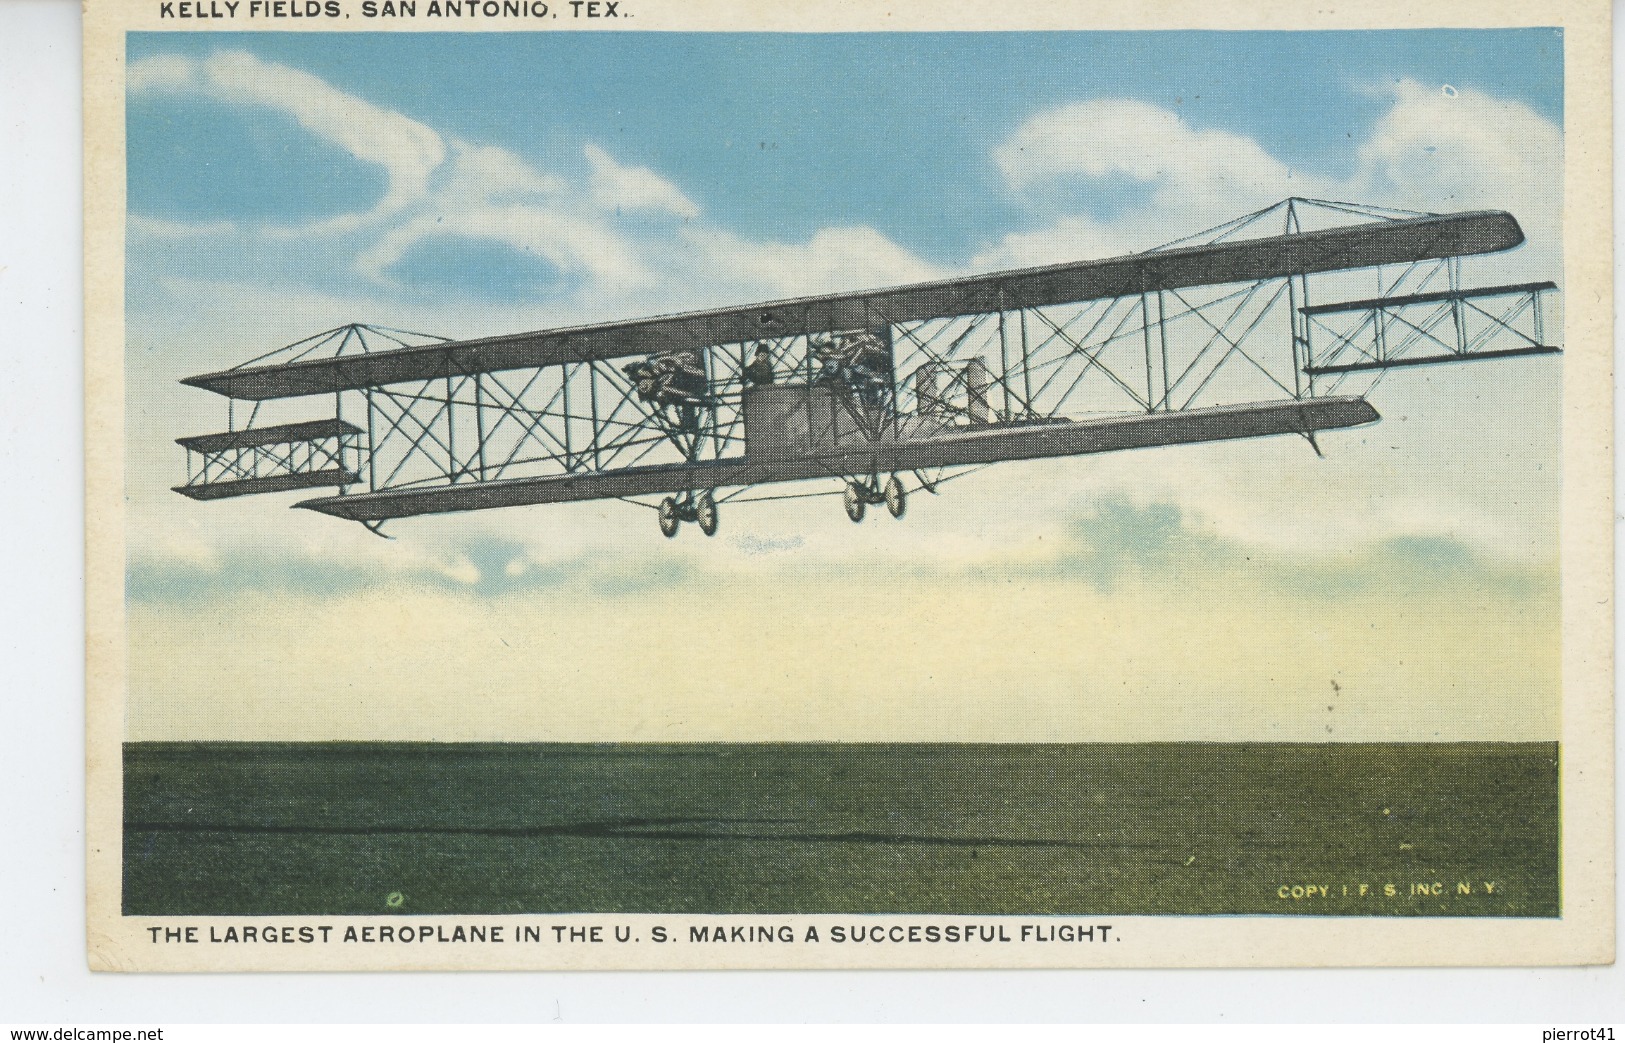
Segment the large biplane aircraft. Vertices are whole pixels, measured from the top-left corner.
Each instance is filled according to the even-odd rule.
[[[1432,215],[1296,197],[1173,244],[1133,255],[714,310],[458,341],[365,324],[332,329],[236,367],[183,381],[253,407],[245,426],[228,404],[228,431],[177,439],[188,453],[187,481],[175,490],[198,500],[327,487],[337,492],[295,504],[379,531],[391,518],[614,497],[654,509],[668,538],[688,522],[713,535],[722,503],[814,495],[840,496],[852,522],[880,504],[901,519],[910,495],[991,463],[1276,435],[1301,435],[1319,452],[1317,433],[1378,421],[1366,395],[1389,369],[1552,353],[1543,301],[1553,282],[1463,287],[1462,258],[1512,249],[1525,240],[1515,217],[1500,210]],[[332,402],[332,417],[265,424],[260,409],[268,401],[317,397]],[[756,489],[780,483],[815,483],[797,492]]]

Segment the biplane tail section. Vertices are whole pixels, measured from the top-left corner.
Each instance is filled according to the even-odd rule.
[[[1417,366],[1561,353],[1561,348],[1547,343],[1544,298],[1558,288],[1552,281],[1536,282],[1378,297],[1305,307],[1300,310],[1311,325],[1324,334],[1319,340],[1324,346],[1304,368],[1313,377]]]
[[[188,453],[188,479],[173,490],[198,501],[330,486],[342,487],[360,481],[354,466],[362,451],[357,439],[365,432],[337,418],[184,437],[176,440]]]

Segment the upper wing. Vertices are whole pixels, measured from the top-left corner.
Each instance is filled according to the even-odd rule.
[[[1030,268],[879,290],[827,295],[739,307],[413,347],[365,355],[233,369],[189,378],[182,382],[237,399],[261,400],[331,393],[455,375],[539,367],[744,342],[758,338],[868,328],[885,324],[1078,302],[1195,286],[1240,282],[1506,250],[1524,241],[1515,217],[1499,210],[1381,222],[1239,242],[1194,246],[1109,259]]]

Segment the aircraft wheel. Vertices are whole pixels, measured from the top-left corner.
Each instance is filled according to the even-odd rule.
[[[843,498],[846,512],[850,520],[855,523],[861,522],[865,515],[866,505],[864,496],[856,483],[849,482],[846,487]]]
[[[669,539],[673,537],[678,533],[680,522],[677,504],[675,498],[669,496],[663,499],[659,507],[659,527],[662,534]]]
[[[884,501],[889,512],[895,519],[902,519],[906,510],[906,494],[903,485],[896,475],[892,475],[884,485]]]
[[[700,529],[707,537],[714,536],[717,531],[719,522],[717,506],[711,491],[707,490],[698,494],[695,503],[696,520]]]

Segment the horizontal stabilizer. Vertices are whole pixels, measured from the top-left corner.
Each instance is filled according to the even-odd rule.
[[[1461,352],[1447,352],[1423,356],[1408,356],[1379,360],[1368,360],[1352,363],[1304,367],[1304,373],[1312,375],[1324,375],[1407,367],[1494,360],[1516,357],[1561,354],[1563,349],[1555,346],[1538,345],[1522,348]]]
[[[285,473],[267,476],[202,483],[173,487],[173,491],[197,500],[211,500],[320,487],[349,485],[359,481],[359,475],[354,472],[331,468],[322,470]]]
[[[1421,304],[1469,300],[1481,298],[1506,296],[1525,293],[1539,293],[1556,290],[1556,283],[1549,281],[1480,287],[1466,289],[1435,291],[1406,295],[1372,298],[1301,307],[1300,311],[1307,315],[1315,315],[1392,309]]]
[[[176,442],[187,449],[207,453],[311,441],[326,438],[363,433],[360,428],[336,418],[329,418],[320,420],[177,438]]]

